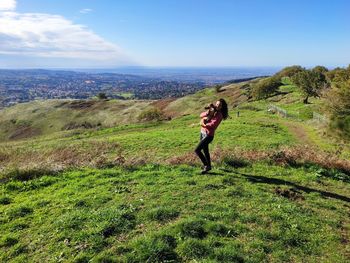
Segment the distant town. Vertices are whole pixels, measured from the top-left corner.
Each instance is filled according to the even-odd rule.
[[[176,98],[190,94],[209,86],[249,79],[255,76],[263,75],[271,72],[264,70],[247,71],[235,69],[232,71],[225,69],[220,72],[207,70],[164,70],[154,71],[129,70],[130,74],[126,71],[119,73],[112,72],[108,73],[93,71],[45,70],[37,69],[35,70],[0,70],[0,107],[7,107],[19,103],[28,102],[33,100],[50,99],[83,99],[94,98],[101,95],[100,98],[117,99],[158,99],[172,97]]]
[[[108,98],[129,99],[157,99],[167,97],[177,97],[196,92],[207,84],[203,82],[188,83],[190,82],[171,81],[125,74],[105,73],[89,73],[69,71],[35,70],[0,70],[0,106],[4,107],[23,102],[39,99],[85,99],[94,97],[101,93],[105,94]]]

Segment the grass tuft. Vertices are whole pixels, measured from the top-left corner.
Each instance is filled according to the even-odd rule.
[[[4,236],[1,241],[1,245],[0,246],[3,247],[9,247],[13,246],[19,242],[18,238],[11,236]]]
[[[58,172],[59,171],[41,167],[37,168],[28,168],[20,169],[17,167],[8,171],[7,171],[4,177],[8,179],[12,179],[20,181],[27,181],[42,177],[43,176],[48,175],[52,176],[53,175],[57,175]]]
[[[224,157],[222,161],[223,164],[234,168],[241,168],[249,166],[251,164],[248,161],[243,159],[239,157],[231,156],[226,156],[228,157]]]
[[[177,245],[176,240],[173,236],[162,234],[164,235],[160,235],[149,237],[144,238],[138,241],[134,244],[134,248],[133,252],[129,253],[127,256],[127,262],[141,262],[178,262],[180,261],[178,256],[174,249],[175,249]]]
[[[211,223],[208,228],[209,232],[217,236],[226,237],[233,237],[237,235],[236,231],[233,230],[235,229],[230,228],[223,224],[219,223]]]
[[[206,245],[203,241],[196,239],[188,239],[180,245],[179,244],[178,251],[179,255],[182,257],[187,261],[204,258],[210,255],[211,254],[211,250],[208,245]]]
[[[178,217],[180,213],[176,210],[172,208],[159,207],[152,210],[148,213],[148,218],[159,222],[166,222],[174,219]]]
[[[5,196],[1,197],[0,198],[0,204],[3,205],[7,205],[11,203],[12,201],[13,200],[9,197]]]
[[[107,211],[107,212],[100,215],[99,218],[106,220],[107,220],[101,231],[102,235],[106,238],[111,236],[114,235],[127,232],[133,229],[136,225],[136,217],[133,212],[127,211],[116,211],[110,210],[112,211]]]
[[[16,208],[15,208],[9,211],[9,217],[11,220],[15,218],[24,217],[33,213],[34,210],[30,207],[26,206],[21,206]]]
[[[185,237],[188,237],[202,239],[206,237],[207,236],[207,232],[205,229],[205,225],[204,221],[194,219],[196,220],[188,220],[184,222],[182,222],[179,226],[180,234]]]
[[[235,247],[223,247],[225,248],[220,248],[215,251],[215,256],[214,254],[215,259],[219,262],[236,263],[244,263],[245,261],[241,251]]]

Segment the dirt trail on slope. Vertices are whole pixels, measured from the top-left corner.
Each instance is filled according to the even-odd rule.
[[[298,140],[301,144],[313,145],[314,144],[310,139],[307,133],[302,125],[296,123],[290,122],[282,122],[288,129]]]

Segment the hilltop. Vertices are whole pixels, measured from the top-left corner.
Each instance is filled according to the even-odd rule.
[[[250,89],[258,80],[209,88],[181,98],[146,101],[92,100],[37,101],[14,106],[1,111],[0,146],[1,183],[0,188],[0,231],[4,234],[0,241],[2,262],[19,262],[29,258],[34,261],[105,262],[240,262],[346,262],[350,257],[349,238],[349,196],[350,152],[349,145],[328,133],[326,125],[313,117],[313,112],[322,115],[323,99],[310,98],[310,104],[303,104],[303,94],[286,78],[277,93],[263,100],[251,100]],[[227,99],[230,106],[230,118],[222,123],[211,147],[215,170],[206,176],[199,175],[199,163],[192,152],[199,138],[198,116],[204,105],[221,97]],[[22,137],[12,137],[22,122],[36,132]],[[143,120],[138,117],[147,112],[158,113],[156,120]],[[271,105],[287,111],[287,118],[271,110]]]

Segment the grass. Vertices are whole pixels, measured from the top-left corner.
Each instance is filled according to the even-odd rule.
[[[344,231],[350,224],[346,213],[348,185],[328,177],[317,177],[313,168],[284,168],[263,163],[253,163],[250,167],[232,168],[223,165],[207,176],[200,175],[197,168],[185,165],[172,166],[160,165],[147,165],[132,168],[86,169],[63,172],[52,185],[43,185],[37,182],[42,178],[35,178],[30,181],[40,187],[33,188],[25,186],[28,182],[15,180],[1,185],[1,195],[11,199],[11,203],[0,205],[1,221],[0,232],[4,234],[1,249],[1,261],[14,262],[24,257],[29,258],[33,261],[49,261],[98,260],[117,259],[122,262],[159,262],[166,260],[177,262],[181,260],[189,261],[194,259],[205,262],[265,262],[298,261],[309,262],[319,261],[346,262],[346,245],[342,240]],[[291,199],[276,193],[276,187],[288,189],[290,184],[299,191],[303,199]],[[120,186],[127,187],[130,191],[119,192]],[[19,184],[17,188],[7,187],[15,182]],[[326,193],[333,193],[334,197],[329,197]],[[206,187],[210,184],[217,187]]]
[[[29,259],[34,262],[344,262],[349,261],[349,163],[346,159],[350,153],[349,147],[329,138],[320,127],[314,126],[307,121],[307,114],[317,105],[302,105],[297,91],[286,81],[286,95],[279,95],[270,101],[245,102],[238,85],[230,85],[218,94],[212,89],[205,89],[195,94],[170,102],[164,109],[164,113],[173,116],[173,120],[135,123],[130,119],[128,123],[124,116],[135,116],[148,107],[149,102],[134,104],[130,101],[98,101],[93,109],[67,110],[56,101],[33,102],[27,111],[21,105],[7,109],[1,120],[10,121],[18,109],[23,109],[23,120],[17,117],[13,124],[29,125],[23,122],[33,110],[48,117],[48,122],[54,121],[54,127],[43,129],[42,135],[31,139],[0,142],[0,262],[23,262]],[[192,152],[199,139],[198,116],[204,103],[221,96],[240,105],[230,111],[230,118],[221,124],[210,147],[213,159],[214,170],[206,176],[199,173],[199,162]],[[67,121],[103,119],[108,114],[106,121],[99,129],[56,130]],[[271,102],[294,113],[305,110],[305,118],[290,117],[285,119],[265,112]],[[74,113],[73,119],[64,120],[62,116],[68,112]],[[36,127],[44,128],[45,117],[42,123],[31,123]],[[124,123],[112,124],[122,118]]]

